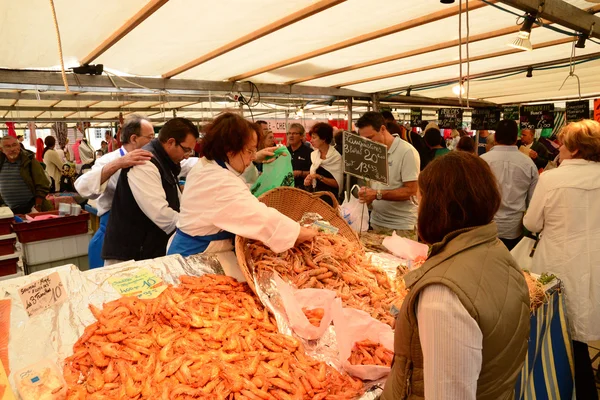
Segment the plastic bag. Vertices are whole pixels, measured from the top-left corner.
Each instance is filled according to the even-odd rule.
[[[333,313],[332,309],[336,295],[336,293],[332,291],[324,289],[296,289],[284,282],[278,274],[275,274],[274,279],[289,321],[290,326],[298,336],[310,340],[318,339],[325,333],[332,321],[333,317]],[[319,326],[312,325],[302,310],[304,308],[311,309],[323,308],[324,314]]]
[[[375,365],[352,365],[349,360],[354,343],[367,339],[376,342],[380,343],[389,350],[393,351],[394,347],[394,333],[390,326],[379,321],[373,318],[367,313],[363,311],[349,308],[342,308],[341,299],[335,299],[333,310],[333,319],[339,351],[339,359],[343,369],[352,376],[365,380],[374,380],[382,378],[390,373],[391,367]]]
[[[510,252],[513,257],[521,269],[531,271],[533,263],[533,256],[534,252],[533,249],[537,241],[526,236],[519,241],[519,242]]]
[[[291,156],[287,148],[282,146],[276,149],[274,153],[275,161],[267,164],[263,164],[263,173],[258,178],[250,190],[252,194],[257,197],[270,190],[278,187],[285,186],[294,187],[294,178],[291,160],[292,160]]]
[[[368,208],[366,203],[361,203],[360,200],[351,195],[352,194],[345,193],[345,199],[341,206],[342,215],[345,220],[355,232],[366,232],[369,228],[369,215]],[[354,185],[351,192],[358,186]]]
[[[429,247],[425,244],[414,241],[397,235],[394,230],[392,236],[386,237],[383,241],[383,246],[398,257],[409,260],[415,260],[418,258],[427,258]]]

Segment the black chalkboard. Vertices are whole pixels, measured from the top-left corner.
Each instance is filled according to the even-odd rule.
[[[348,174],[362,178],[387,184],[388,182],[388,147],[344,130],[343,135],[343,154],[344,172]]]
[[[590,114],[589,100],[585,100],[581,101],[566,102],[566,122],[572,122],[579,121],[583,119],[589,119]]]
[[[530,105],[520,106],[520,125],[521,129],[554,129],[554,104],[548,103],[546,104]]]
[[[422,109],[420,108],[411,108],[410,117],[410,126],[413,127],[420,127],[422,123]]]
[[[503,119],[507,120],[511,120],[518,121],[519,119],[519,106],[508,106],[504,107],[502,112],[503,114]]]
[[[500,120],[500,110],[493,108],[480,108],[474,110],[472,114],[471,121],[471,130],[496,130],[498,123]]]
[[[463,110],[458,108],[441,108],[438,112],[439,127],[442,129],[454,129],[461,128],[463,119]]]

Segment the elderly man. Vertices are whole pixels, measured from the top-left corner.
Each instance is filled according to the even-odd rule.
[[[75,188],[82,197],[90,199],[97,199],[98,216],[100,217],[100,224],[99,228],[90,242],[88,250],[89,265],[91,269],[103,266],[104,262],[101,256],[102,247],[115,191],[121,170],[143,164],[151,158],[151,153],[140,149],[154,139],[154,132],[152,124],[146,118],[136,115],[131,115],[125,119],[121,133],[122,147],[98,159],[90,171],[80,176],[75,183]]]
[[[377,112],[367,112],[356,123],[360,136],[385,145],[388,149],[389,180],[387,185],[373,183],[371,188],[361,188],[359,195],[361,201],[373,205],[370,222],[371,226],[376,233],[390,235],[395,230],[398,235],[415,240],[417,237],[415,227],[417,220],[417,207],[411,198],[417,194],[417,183],[420,162],[418,152],[410,144],[398,137],[392,136],[386,127],[383,116]]]
[[[548,163],[550,155],[546,147],[537,140],[535,138],[535,130],[531,129],[523,129],[521,132],[521,139],[519,147],[519,150],[530,157],[533,161],[538,169],[544,169]]]
[[[292,123],[289,128],[287,135],[288,149],[292,157],[292,165],[294,173],[295,187],[300,188],[304,188],[304,179],[309,175],[311,164],[311,155],[312,151],[310,148],[303,145],[305,134],[305,129],[303,125],[298,123]]]
[[[153,154],[150,160],[138,165],[122,170],[117,185],[106,230],[105,238],[102,250],[102,257],[107,265],[127,260],[143,260],[164,256],[169,238],[175,231],[179,216],[181,192],[178,183],[178,176],[181,170],[181,162],[192,154],[199,134],[198,130],[192,122],[184,118],[173,118],[161,128],[157,138],[142,148]]]
[[[32,154],[22,150],[19,142],[16,137],[8,136],[2,137],[2,153],[0,153],[0,205],[6,205],[11,208],[14,214],[23,214],[28,213],[34,208],[38,211],[48,211],[53,209],[52,204],[45,198],[50,189],[50,183],[41,165]]]

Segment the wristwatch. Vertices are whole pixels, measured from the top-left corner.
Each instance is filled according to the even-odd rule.
[[[382,200],[382,195],[383,197],[381,190],[377,190],[376,193],[376,199],[378,200]]]

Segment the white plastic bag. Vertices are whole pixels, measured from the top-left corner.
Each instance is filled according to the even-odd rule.
[[[367,313],[363,311],[350,308],[342,308],[342,304],[340,299],[336,298],[334,303],[333,312],[333,320],[339,352],[339,359],[343,369],[350,375],[363,380],[376,380],[390,374],[391,367],[376,365],[352,365],[349,360],[354,344],[366,339],[379,343],[389,350],[394,351],[394,332],[389,325],[383,323],[373,318]]]
[[[521,269],[530,271],[533,263],[533,254],[532,250],[535,244],[536,244],[536,240],[525,236],[519,242],[510,252],[513,257]]]
[[[336,293],[332,291],[324,289],[296,289],[282,280],[278,274],[275,274],[274,279],[284,307],[287,315],[290,326],[298,336],[310,340],[319,339],[327,330],[333,319],[332,310]],[[311,309],[322,308],[324,313],[319,326],[312,325],[302,310],[304,308]]]
[[[341,206],[342,215],[345,220],[355,232],[366,232],[369,228],[369,214],[367,205],[356,198],[349,193],[346,192],[344,201]],[[358,189],[358,185],[354,185],[351,191],[352,192],[356,186]]]
[[[392,236],[386,237],[383,241],[383,246],[398,257],[409,260],[413,260],[413,261],[419,257],[423,258],[427,258],[429,247],[425,244],[421,243],[405,238],[398,236],[394,230]]]

